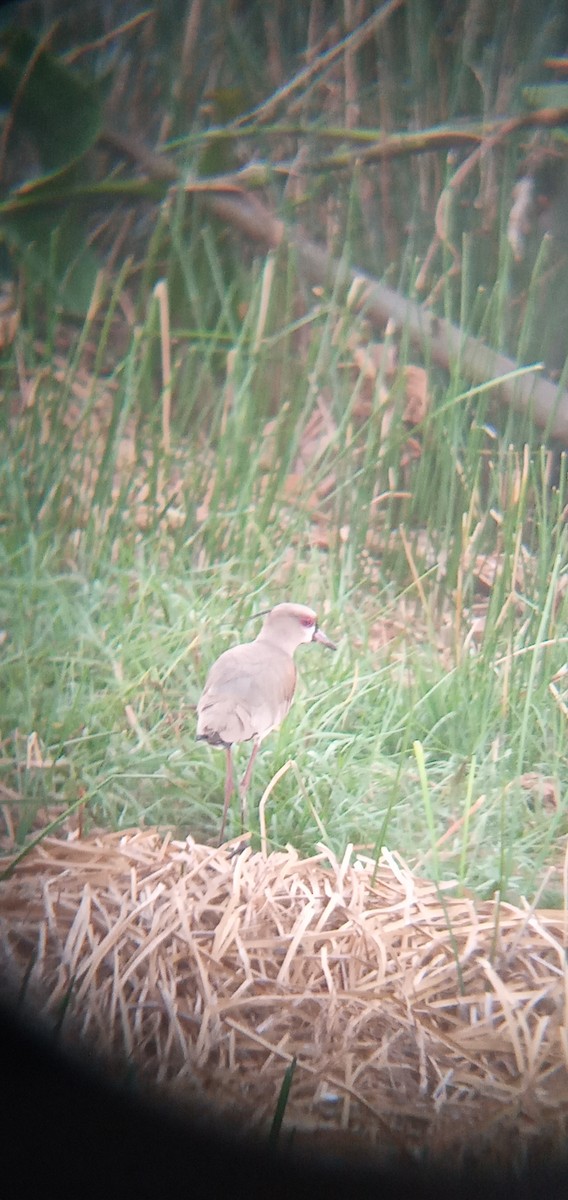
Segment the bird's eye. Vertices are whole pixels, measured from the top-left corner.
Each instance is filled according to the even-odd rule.
[[[313,618],[308,617],[300,618],[301,625],[307,628],[315,627],[315,623]]]

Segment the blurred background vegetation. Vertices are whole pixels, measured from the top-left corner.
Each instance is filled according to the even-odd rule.
[[[53,827],[158,824],[208,839],[219,830],[224,757],[195,742],[195,705],[210,661],[232,641],[254,635],[253,612],[285,598],[312,604],[341,649],[332,663],[309,651],[301,656],[302,685],[289,720],[259,755],[254,785],[259,797],[279,766],[295,760],[272,794],[267,813],[273,847],[291,842],[307,854],[322,839],[339,852],[350,841],[377,856],[385,843],[421,872],[455,878],[484,895],[528,893],[552,904],[560,903],[567,828],[566,493],[564,445],[501,399],[494,379],[473,386],[452,360],[445,369],[411,343],[404,324],[380,329],[329,280],[310,287],[301,271],[302,243],[273,245],[223,214],[219,196],[276,219],[347,265],[356,266],[523,365],[539,365],[563,392],[566,376],[566,160],[568,15],[563,4],[424,3],[417,0],[243,3],[232,0],[168,0],[149,8],[127,0],[82,5],[45,1],[4,6],[0,31],[0,272],[3,283],[0,317],[1,790],[4,851],[12,853]]]

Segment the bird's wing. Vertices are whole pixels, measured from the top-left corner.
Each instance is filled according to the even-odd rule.
[[[255,739],[261,740],[273,729],[278,727],[288,712],[294,694],[296,679],[295,664],[288,654],[254,643],[249,643],[224,652],[211,668],[198,704],[198,736],[216,736],[224,744]]]

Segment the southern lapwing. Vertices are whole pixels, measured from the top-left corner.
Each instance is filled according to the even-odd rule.
[[[316,614],[311,608],[296,603],[279,603],[267,613],[258,636],[253,641],[237,645],[225,651],[212,665],[197,707],[197,737],[226,750],[226,773],[223,814],[219,842],[223,839],[229,804],[234,789],[232,747],[240,742],[253,741],[253,748],[240,788],[243,814],[255,759],[261,742],[273,730],[278,728],[290,709],[295,690],[297,674],[293,655],[300,644],[315,641],[335,651],[336,646],[318,626]]]

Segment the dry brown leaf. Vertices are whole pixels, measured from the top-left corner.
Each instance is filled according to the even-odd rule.
[[[392,379],[397,367],[397,350],[395,344],[391,343],[369,343],[364,346],[356,347],[353,351],[353,364],[364,378],[372,381],[376,380],[381,371],[386,379]]]
[[[44,754],[39,734],[34,730],[27,734],[23,733],[17,728],[13,736],[16,762],[25,766],[26,771],[48,769],[54,767],[54,760]]]
[[[477,554],[476,561],[473,567],[473,577],[490,593],[498,574],[502,571],[501,555],[495,554]]]
[[[560,797],[559,792],[558,782],[555,778],[543,775],[537,772],[527,772],[520,777],[519,782],[523,789],[530,793],[529,803],[533,808],[536,802],[546,811],[552,814],[558,810]]]
[[[423,422],[430,410],[431,400],[428,388],[428,377],[425,368],[410,365],[405,367],[403,372],[406,402],[403,417],[404,422],[413,425],[417,425]]]
[[[419,440],[413,437],[409,437],[404,444],[401,451],[400,462],[401,467],[405,468],[411,463],[419,459],[422,454],[422,446]]]
[[[502,552],[476,555],[473,567],[473,576],[485,591],[490,592],[505,566],[505,556]],[[521,555],[516,564],[517,568],[513,586],[520,591],[524,591],[525,583],[525,574]]]
[[[362,422],[368,420],[372,413],[381,414],[384,407],[388,404],[389,394],[386,388],[382,385],[377,389],[376,385],[367,379],[358,390],[351,407],[351,414],[354,422]]]
[[[301,497],[306,488],[304,473],[290,472],[286,477],[283,483],[282,489],[282,493],[287,500],[295,500]],[[305,496],[308,507],[315,502],[315,497]]]

